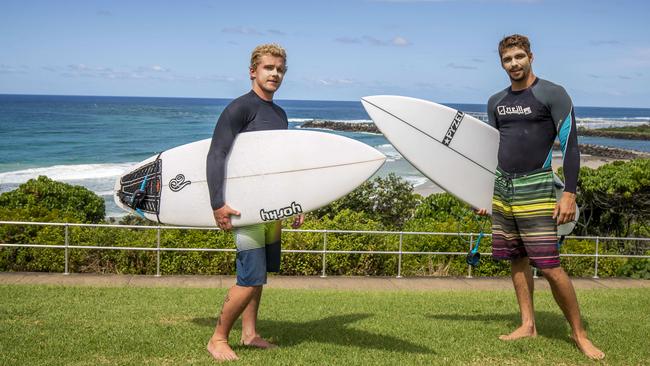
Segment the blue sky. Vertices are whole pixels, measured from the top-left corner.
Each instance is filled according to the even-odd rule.
[[[505,34],[520,33],[530,37],[535,58],[533,66],[537,75],[563,85],[578,106],[650,107],[650,2],[623,0],[614,1],[490,0],[417,0],[241,1],[8,1],[0,1],[0,93],[35,94],[102,95],[232,98],[250,90],[247,69],[250,52],[258,43],[278,42],[287,49],[289,70],[282,87],[276,95],[278,99],[356,100],[365,95],[394,94],[418,97],[444,103],[484,103],[490,95],[508,85],[507,76],[499,66],[496,44]]]

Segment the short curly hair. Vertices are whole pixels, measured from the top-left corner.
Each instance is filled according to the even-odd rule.
[[[280,57],[284,59],[285,63],[285,71],[286,69],[286,65],[287,57],[285,49],[277,44],[273,43],[271,44],[263,44],[256,47],[253,51],[251,55],[250,66],[251,69],[256,69],[259,63],[262,56],[268,54],[276,57]]]
[[[500,58],[507,48],[516,47],[520,48],[526,52],[530,56],[532,55],[530,45],[530,41],[526,36],[518,34],[512,34],[514,35],[505,36],[499,43],[498,50]]]

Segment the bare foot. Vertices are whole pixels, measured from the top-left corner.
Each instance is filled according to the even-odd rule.
[[[211,339],[207,345],[207,349],[215,360],[220,362],[227,361],[234,361],[239,359],[238,357],[230,347],[227,340],[223,339]]]
[[[522,325],[511,333],[506,335],[499,336],[499,339],[505,341],[510,341],[528,337],[536,337],[537,335],[536,328]]]
[[[605,356],[604,352],[594,346],[590,340],[585,337],[578,337],[572,336],[572,338],[581,352],[591,359],[596,360],[602,360]]]
[[[275,348],[278,346],[274,344],[269,342],[258,335],[254,335],[254,336],[248,339],[241,338],[241,344],[245,346],[253,347],[263,349],[268,349]]]

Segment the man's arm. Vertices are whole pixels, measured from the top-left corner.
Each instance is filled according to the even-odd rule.
[[[245,125],[246,122],[243,113],[231,108],[226,108],[220,116],[214,131],[206,163],[206,175],[210,195],[211,207],[216,210],[224,206],[224,190],[226,159],[228,154],[237,135]]]
[[[555,218],[558,225],[575,220],[575,206],[577,183],[580,165],[580,156],[577,139],[577,132],[574,109],[571,99],[562,86],[554,85],[553,90],[548,95],[548,104],[555,126],[560,143],[561,150],[563,155],[563,164],[565,180],[565,188],[561,198],[556,205],[553,216]]]
[[[549,102],[549,106],[551,113],[557,132],[563,157],[563,166],[565,181],[565,192],[576,193],[578,176],[580,165],[580,155],[577,137],[577,132],[574,109],[570,97],[562,87],[558,86],[556,90],[552,93]]]

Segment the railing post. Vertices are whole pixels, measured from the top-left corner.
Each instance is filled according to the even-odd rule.
[[[156,266],[157,268],[155,277],[160,277],[160,240],[161,228],[162,227],[158,226],[157,231],[157,255]]]
[[[64,267],[65,267],[64,271],[64,275],[69,275],[69,226],[66,222],[64,231],[65,235],[65,252],[64,254],[65,258],[65,262]]]
[[[323,249],[322,262],[322,273],[320,277],[323,278],[327,277],[326,274],[326,260],[327,240],[327,230],[325,230],[324,233]]]
[[[472,266],[468,264],[468,276],[467,274],[466,278],[473,278],[472,275]],[[472,249],[473,243],[473,233],[470,234],[469,250],[471,251],[473,248]]]
[[[598,270],[599,252],[599,236],[597,236],[596,239],[595,258],[595,270],[593,278],[596,279],[600,278],[599,277],[598,274]]]
[[[403,233],[404,232],[400,232],[399,241],[399,246],[398,265],[398,269],[397,278],[402,278],[401,273],[402,253]]]

